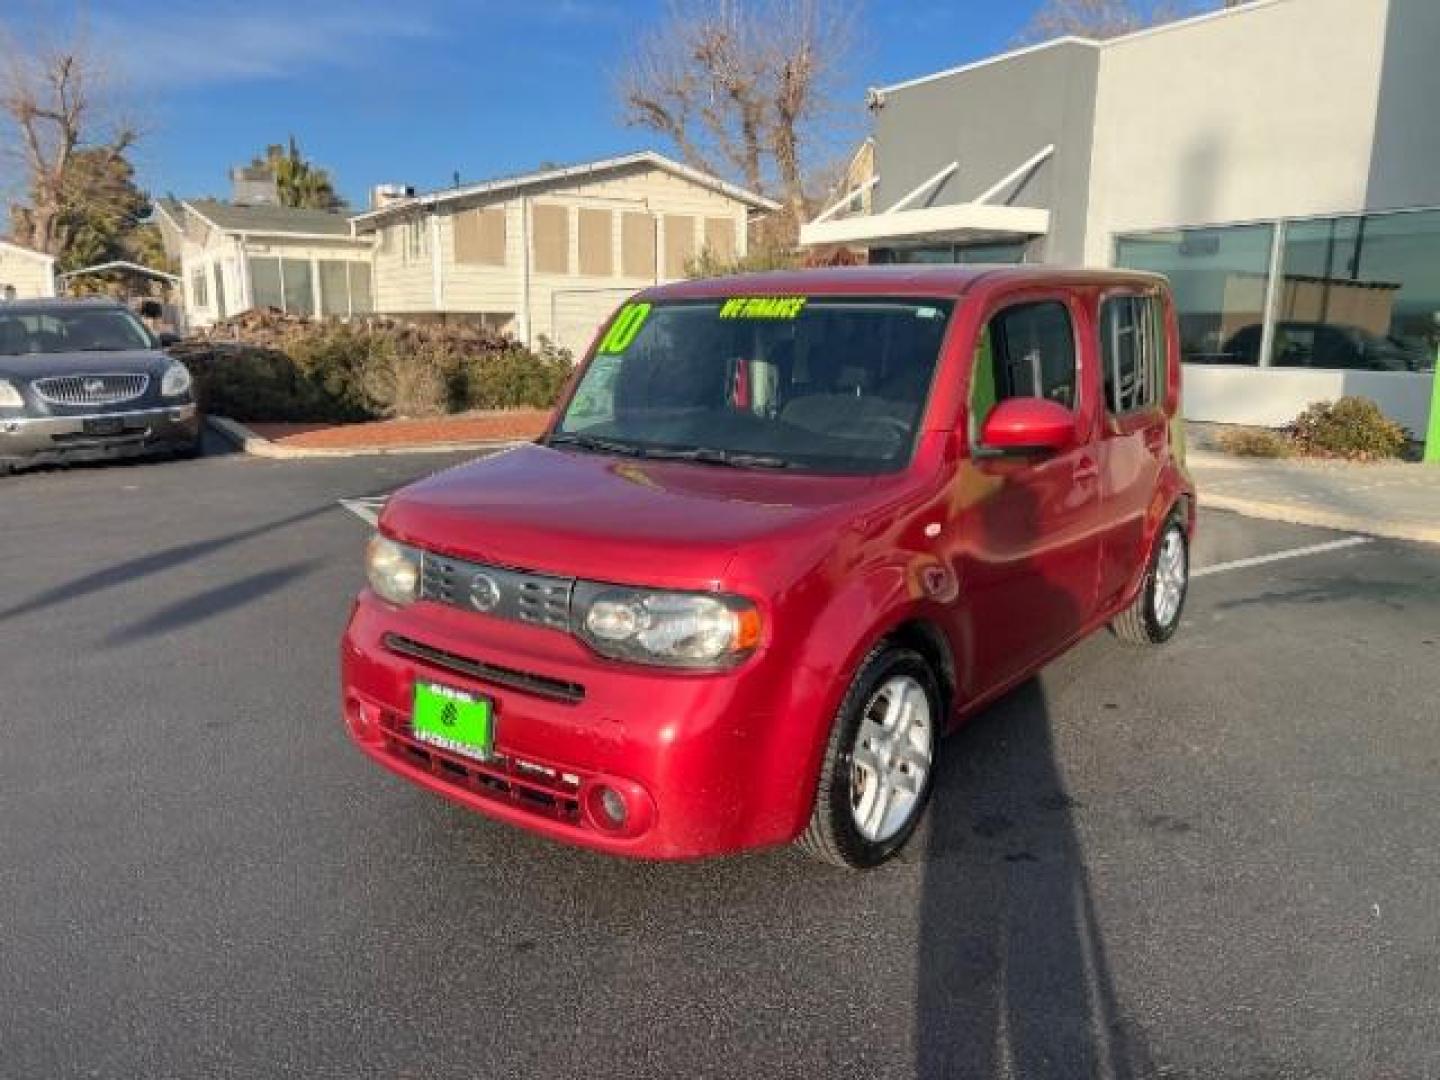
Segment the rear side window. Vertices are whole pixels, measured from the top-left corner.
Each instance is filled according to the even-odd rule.
[[[1102,305],[1100,322],[1102,367],[1106,407],[1112,415],[1121,415],[1150,408],[1158,404],[1163,396],[1164,378],[1164,341],[1161,303],[1153,296],[1117,296],[1105,300]]]
[[[1001,311],[990,320],[982,334],[974,358],[970,398],[971,441],[978,441],[980,428],[997,402],[1014,397],[1043,397],[1073,408],[1078,400],[1075,343],[1072,322],[1066,306],[1056,300],[1018,305]]]

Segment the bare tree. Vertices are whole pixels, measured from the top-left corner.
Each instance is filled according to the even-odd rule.
[[[78,230],[94,218],[112,218],[128,211],[132,190],[113,183],[97,183],[97,178],[131,173],[126,154],[139,136],[133,124],[111,120],[103,70],[86,48],[82,32],[58,47],[22,51],[13,40],[0,39],[0,120],[8,121],[13,151],[20,159],[28,204],[11,206],[12,230],[19,242],[48,254],[63,255]]]
[[[1022,40],[1040,41],[1059,36],[1074,35],[1100,40],[1115,37],[1196,14],[1209,9],[1238,7],[1249,0],[1090,0],[1047,0],[1022,32]]]
[[[807,171],[823,148],[824,122],[835,110],[839,76],[852,51],[860,0],[673,0],[665,20],[638,43],[619,78],[618,90],[627,123],[651,130],[672,142],[686,163],[708,172],[733,175],[757,193],[778,192],[792,224],[804,218],[807,199]]]

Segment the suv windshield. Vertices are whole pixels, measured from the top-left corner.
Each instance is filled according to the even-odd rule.
[[[152,341],[144,326],[129,312],[121,309],[97,308],[70,310],[7,310],[0,304],[0,355],[9,356],[79,352],[141,350],[153,348]]]
[[[678,458],[751,468],[793,468],[824,472],[876,472],[896,470],[907,461],[923,413],[952,305],[950,301],[838,297],[736,297],[711,301],[626,304],[608,329],[549,442],[596,452]]]

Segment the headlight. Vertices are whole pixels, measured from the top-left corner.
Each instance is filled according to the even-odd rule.
[[[161,392],[164,397],[179,397],[189,392],[192,386],[192,379],[188,370],[182,363],[172,362],[167,368],[163,376],[161,384]]]
[[[576,589],[576,626],[582,636],[600,655],[656,665],[696,668],[721,668],[731,666],[752,651],[760,641],[761,618],[753,604],[740,598],[715,594],[662,592],[619,588],[581,583]]]
[[[7,380],[0,379],[0,408],[9,408],[18,409],[24,407],[24,401],[17,388]]]
[[[391,603],[403,605],[413,602],[418,597],[421,552],[377,534],[366,547],[366,570],[369,583],[375,593]]]

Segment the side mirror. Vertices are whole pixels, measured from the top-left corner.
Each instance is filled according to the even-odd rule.
[[[165,349],[180,343],[181,338],[178,334],[171,332],[162,332],[158,334],[158,340],[160,348]]]
[[[1059,453],[1072,447],[1076,441],[1076,414],[1059,403],[1043,398],[1024,397],[1003,400],[993,408],[983,424],[980,435],[981,449],[992,454],[1015,455],[1042,453]]]

